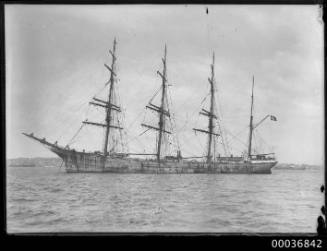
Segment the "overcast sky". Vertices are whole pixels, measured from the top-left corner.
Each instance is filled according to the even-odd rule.
[[[207,104],[201,102],[208,93],[209,87],[208,80],[213,51],[217,57],[215,68],[219,109],[223,127],[232,152],[237,154],[246,149],[248,130],[252,76],[255,76],[255,96],[254,117],[255,123],[268,114],[276,115],[278,122],[266,120],[256,131],[255,146],[262,147],[266,152],[275,151],[279,162],[323,164],[323,92],[323,25],[319,6],[299,5],[285,6],[225,5],[208,6],[200,5],[177,6],[143,5],[134,6],[126,5],[119,6],[101,5],[96,6],[44,5],[6,5],[5,10],[6,62],[6,98],[7,154],[9,158],[16,157],[55,156],[41,145],[23,136],[20,132],[31,132],[63,145],[67,144],[80,126],[82,121],[98,113],[98,118],[103,120],[104,115],[87,104],[94,95],[103,89],[109,73],[102,63],[111,63],[108,51],[112,48],[113,38],[117,37],[118,79],[118,90],[125,116],[124,125],[128,129],[129,147],[131,152],[153,151],[155,144],[150,132],[134,139],[145,130],[139,124],[147,120],[149,111],[145,112],[145,106],[160,84],[160,79],[156,73],[162,66],[162,59],[165,43],[168,49],[167,59],[172,109],[176,118],[176,130],[184,156],[203,154],[205,139],[195,135],[191,128],[196,127],[205,129],[207,125],[199,123],[199,111]],[[101,149],[103,132],[97,128],[84,127],[76,142],[76,149]],[[223,148],[219,144],[218,149],[223,154]],[[237,140],[230,135],[238,136]]]

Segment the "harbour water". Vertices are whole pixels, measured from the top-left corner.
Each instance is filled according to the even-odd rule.
[[[261,175],[203,174],[167,174],[163,175],[151,174],[139,174],[79,173],[69,174],[58,167],[7,167],[7,232],[12,233],[55,232],[229,232],[267,233],[286,232],[298,233],[305,232],[316,232],[316,220],[320,213],[320,209],[323,204],[323,198],[320,187],[323,182],[323,169],[293,170],[272,170],[272,174]]]

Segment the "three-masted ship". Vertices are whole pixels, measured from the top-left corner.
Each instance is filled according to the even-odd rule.
[[[108,82],[108,99],[104,100],[94,97],[90,104],[104,109],[105,113],[105,123],[91,122],[87,120],[82,122],[86,125],[89,125],[104,128],[104,143],[102,152],[98,151],[94,152],[81,151],[58,145],[57,142],[52,143],[43,138],[36,137],[33,133],[23,133],[24,135],[41,143],[48,148],[62,159],[67,172],[100,172],[123,173],[169,173],[173,174],[192,173],[241,173],[248,174],[253,173],[267,174],[271,173],[271,168],[277,164],[276,160],[273,153],[267,154],[252,154],[252,138],[253,130],[260,124],[269,117],[273,120],[277,120],[274,116],[268,115],[255,125],[253,123],[253,95],[254,79],[252,85],[251,110],[249,132],[249,140],[247,154],[243,156],[220,156],[217,152],[216,144],[217,138],[221,136],[218,132],[215,121],[218,119],[215,109],[215,59],[213,54],[213,60],[211,66],[211,75],[208,79],[210,86],[210,105],[209,109],[202,109],[199,114],[208,118],[207,129],[193,128],[194,132],[205,134],[207,135],[207,147],[205,156],[198,157],[202,159],[197,161],[197,157],[183,157],[179,148],[176,152],[176,155],[165,155],[163,150],[166,138],[173,133],[167,128],[167,123],[171,116],[168,105],[167,90],[167,50],[166,46],[162,60],[163,66],[162,72],[158,71],[157,72],[162,81],[161,82],[160,104],[153,104],[151,100],[145,107],[158,115],[158,126],[141,123],[144,128],[154,131],[157,135],[156,148],[156,153],[127,153],[117,152],[114,146],[109,146],[109,139],[111,134],[118,130],[120,131],[125,129],[119,124],[115,124],[115,116],[123,111],[116,102],[114,93],[117,82],[116,63],[117,59],[116,52],[116,38],[113,44],[113,48],[110,52],[112,59],[111,66],[105,65],[110,73],[110,78]],[[148,158],[141,158],[137,155],[144,155]]]

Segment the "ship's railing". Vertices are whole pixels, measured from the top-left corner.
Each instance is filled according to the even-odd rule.
[[[173,156],[170,155],[166,156],[163,158],[166,160],[174,161],[178,161],[181,160],[181,157],[177,156]]]
[[[109,154],[109,157],[114,158],[125,158],[129,156],[129,154],[125,153],[113,153]]]
[[[275,153],[269,153],[265,154],[261,154],[251,155],[251,160],[275,160]]]
[[[220,156],[215,159],[218,161],[240,161],[244,159],[244,157],[242,156]]]

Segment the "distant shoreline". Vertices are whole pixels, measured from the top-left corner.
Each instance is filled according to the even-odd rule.
[[[62,160],[58,157],[36,157],[34,158],[17,158],[7,159],[7,166],[10,167],[35,167],[54,166],[60,166],[62,162]]]

